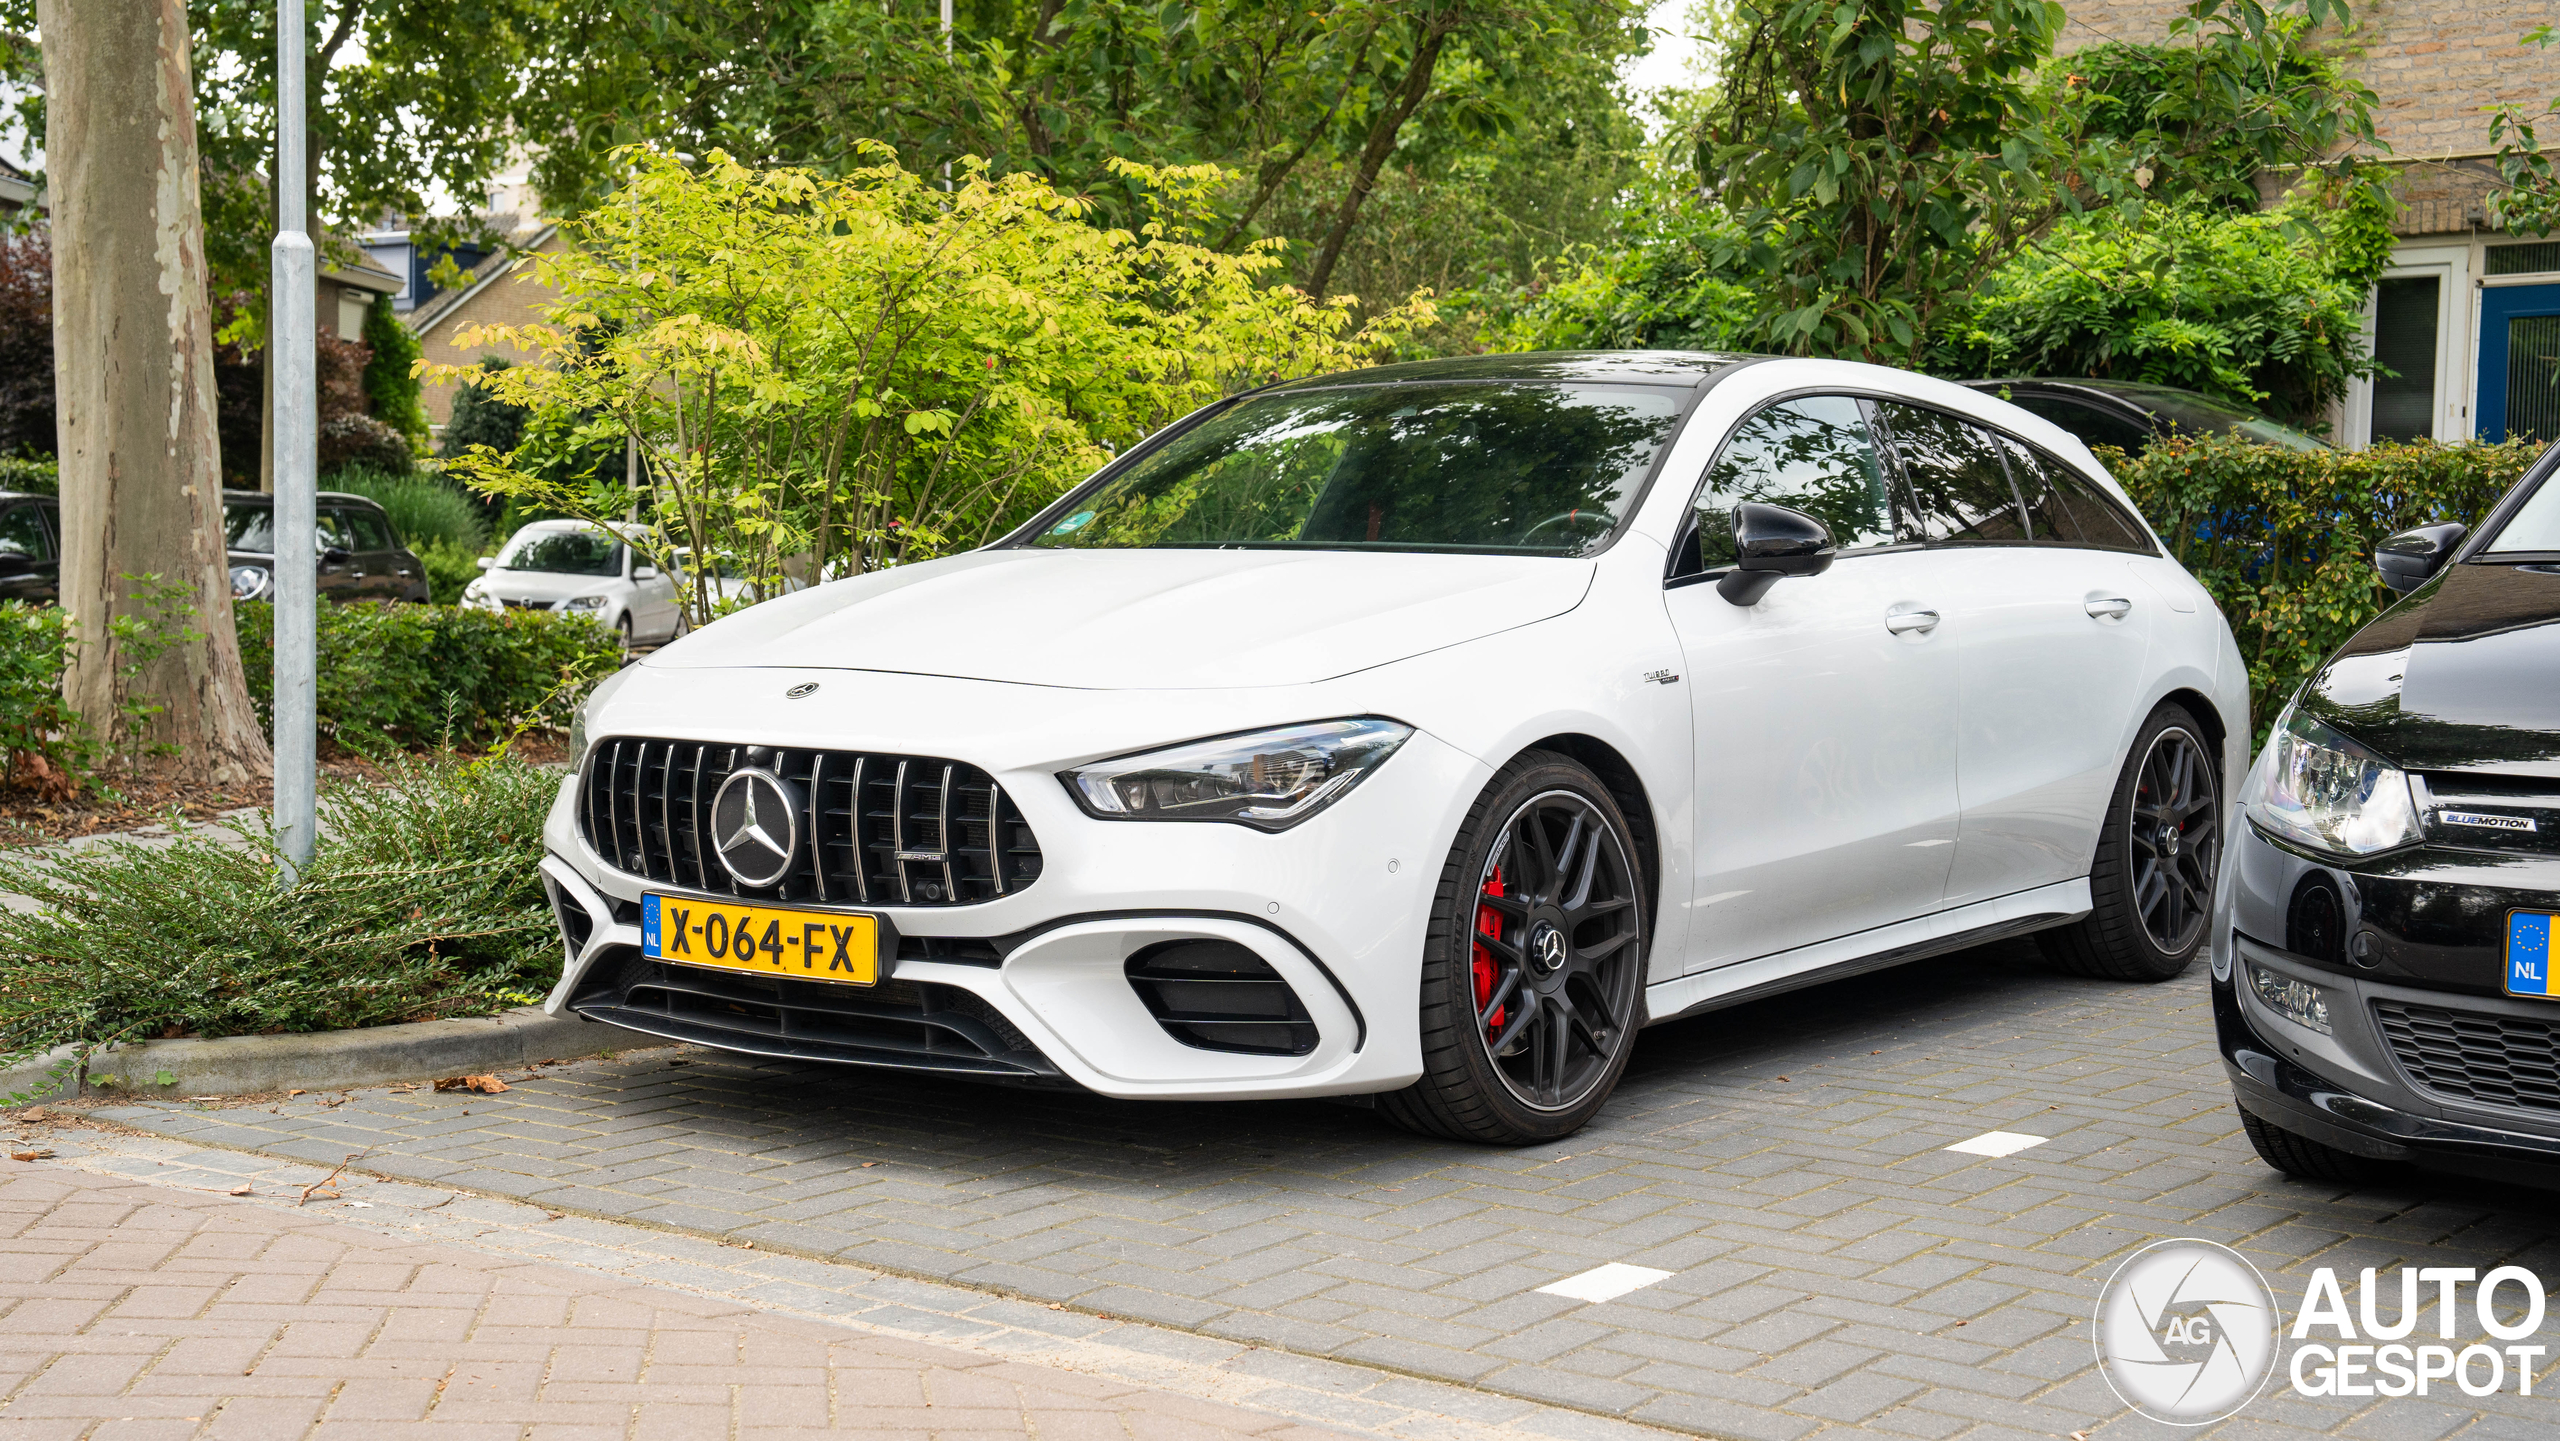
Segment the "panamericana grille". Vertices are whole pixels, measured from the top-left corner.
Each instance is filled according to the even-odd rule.
[[[584,840],[611,865],[647,880],[704,891],[777,900],[908,906],[970,904],[1011,894],[1035,882],[1043,866],[1039,844],[1017,807],[990,775],[968,764],[935,758],[622,737],[599,740],[591,749],[578,807]],[[709,823],[713,798],[731,772],[759,765],[783,779],[799,799],[801,838],[788,873],[773,887],[744,888],[731,877],[714,852]]]
[[[2448,1097],[2547,1112],[2560,1112],[2560,1025],[2534,1019],[2381,1000],[2374,1005],[2382,1032],[2406,1071],[2422,1088]]]
[[[2538,855],[2560,855],[2560,782],[2531,778],[2433,774],[2426,777],[2428,830],[2431,840],[2443,846]]]

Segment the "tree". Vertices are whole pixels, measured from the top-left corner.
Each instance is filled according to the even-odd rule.
[[[1925,366],[1940,314],[2064,216],[2095,207],[2138,208],[2164,154],[2183,153],[2199,136],[2236,141],[2267,167],[2324,165],[2344,141],[2373,142],[2370,94],[2341,82],[2298,83],[2284,74],[2301,29],[2282,14],[2291,0],[2192,0],[2170,31],[2189,82],[2153,96],[2132,125],[2066,73],[2059,85],[2037,84],[2064,13],[2052,0],[1737,0],[1738,41],[1723,71],[1721,93],[1698,129],[1698,171],[1738,222],[1718,267],[1733,278],[1764,277],[1754,328],[1766,348]],[[2303,0],[2302,23],[2347,20],[2343,0]],[[2345,161],[2354,183],[2379,188],[2382,178]]]
[[[187,18],[181,0],[43,0],[41,18],[49,116],[49,184],[55,241],[54,314],[63,549],[60,596],[74,623],[76,648],[63,685],[71,708],[99,733],[139,729],[143,740],[174,749],[173,771],[224,786],[244,786],[269,768],[271,757],[250,702],[232,624],[214,414],[211,320],[200,218]]]
[[[390,294],[379,294],[368,309],[362,335],[369,352],[361,379],[364,395],[373,417],[413,442],[425,442],[429,433],[429,423],[421,402],[421,386],[414,372],[423,352],[418,339],[398,317]]]
[[[2560,122],[2560,96],[2556,96],[2537,114],[2515,105],[2502,105],[2492,115],[2490,134],[2503,188],[2492,198],[2496,221],[2513,231],[2547,236],[2560,222],[2560,164],[2543,147],[2538,134],[2539,126]],[[2560,38],[2547,23],[2524,36],[2524,43],[2547,48]]]

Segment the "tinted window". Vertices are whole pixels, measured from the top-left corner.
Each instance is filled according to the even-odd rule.
[[[2078,438],[2088,447],[2113,446],[2137,457],[2146,450],[2152,438],[2148,430],[2136,422],[2089,405],[2045,395],[2022,393],[2008,397],[2020,408],[2049,421]]]
[[[39,561],[52,559],[52,546],[40,508],[34,504],[22,504],[0,511],[0,554],[20,556]]]
[[[272,554],[274,550],[272,510],[268,505],[227,505],[225,514],[228,546],[231,550]]]
[[[2547,478],[2538,487],[2535,493],[2502,527],[2484,548],[2486,553],[2528,553],[2560,551],[2560,487]]]
[[[497,568],[532,572],[602,576],[622,575],[622,545],[610,535],[596,530],[527,530],[513,537],[497,558]]]
[[[1709,569],[1733,564],[1730,511],[1746,500],[1790,507],[1823,522],[1841,549],[1891,543],[1896,535],[1894,507],[1870,430],[1856,399],[1818,395],[1782,402],[1755,413],[1734,429],[1705,478],[1697,500],[1700,562]]]
[[[322,549],[335,548],[350,550],[359,549],[349,528],[344,513],[331,507],[317,511],[315,529],[317,543]]]
[[[1197,426],[1084,496],[1031,545],[1050,548],[1218,547],[1497,551],[1559,556],[1584,554],[1606,541],[1674,426],[1687,397],[1681,391],[1627,386],[1518,384],[1437,384],[1351,387],[1250,399]]]
[[[1915,538],[1935,543],[2012,543],[2026,541],[2028,533],[1995,442],[1988,434],[1950,414],[1893,403],[1878,405],[1914,507]]]
[[[2100,488],[2063,463],[2005,437],[2001,445],[2027,513],[2033,539],[2037,542],[2152,552],[2153,546],[2140,530]]]
[[[367,510],[351,508],[344,513],[347,524],[355,540],[354,548],[366,551],[386,551],[398,548],[384,516]]]

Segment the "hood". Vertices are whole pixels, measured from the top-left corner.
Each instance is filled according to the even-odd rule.
[[[2360,632],[2309,682],[2303,706],[2406,769],[2560,778],[2560,567],[2458,563]]]
[[[826,584],[741,611],[652,656],[645,664],[672,668],[807,667],[885,671],[1087,689],[1208,689],[1302,684],[1336,677],[1555,616],[1578,606],[1596,569],[1589,560],[1477,555],[1174,549],[1054,551],[1011,549],[982,551]]]
[[[477,578],[488,596],[504,600],[555,601],[573,596],[609,592],[625,584],[618,576],[574,575],[557,573],[493,569],[479,573]]]

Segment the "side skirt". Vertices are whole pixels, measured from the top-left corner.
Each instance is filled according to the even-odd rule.
[[[1647,987],[1648,1026],[1735,1005],[1771,995],[1928,958],[2072,922],[2088,914],[2093,902],[2084,877],[1713,969]]]

